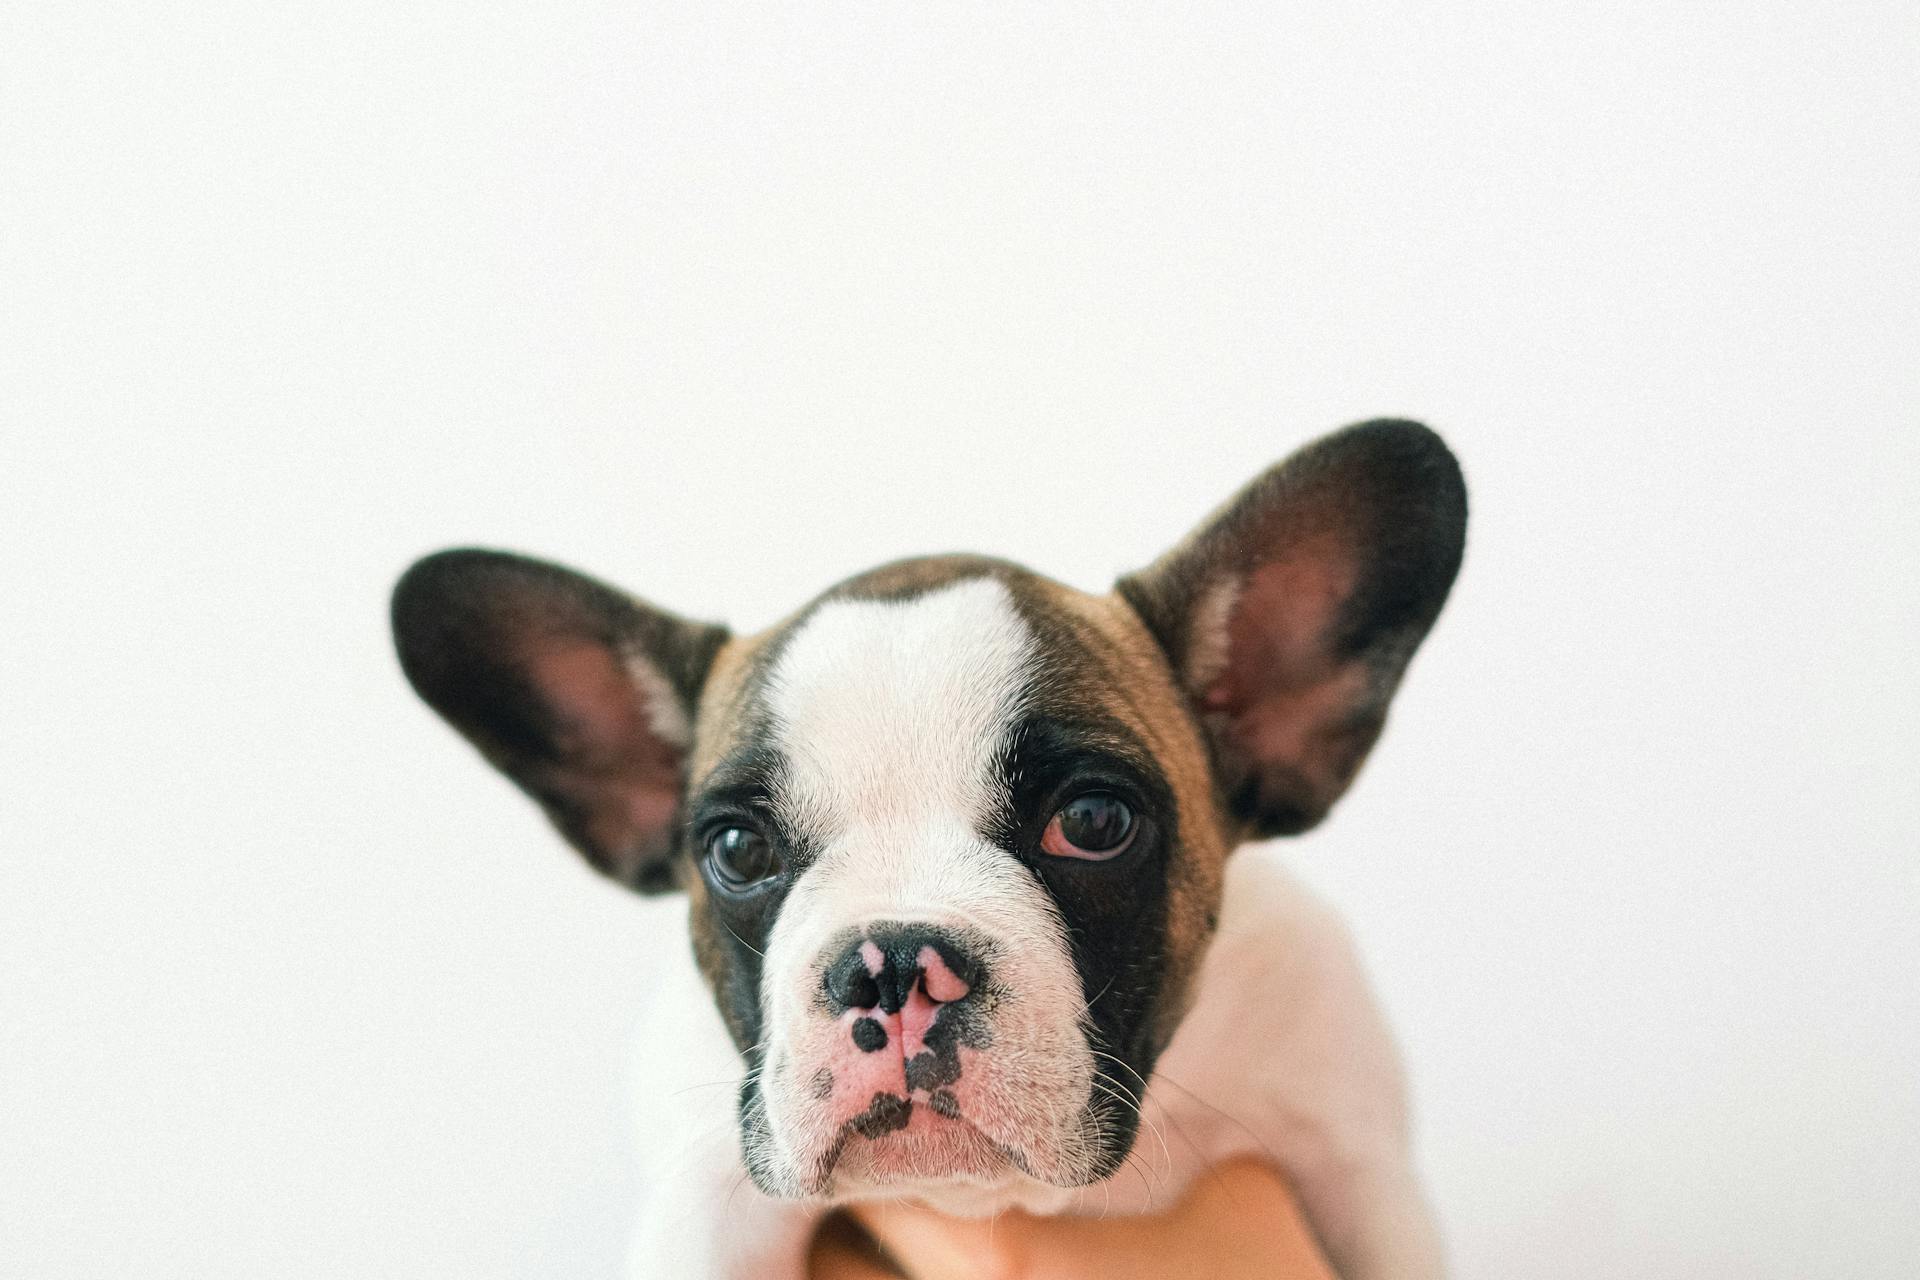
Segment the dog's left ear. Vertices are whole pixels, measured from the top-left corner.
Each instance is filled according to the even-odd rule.
[[[728,635],[724,628],[680,619],[581,574],[550,563],[496,551],[461,549],[431,555],[410,567],[394,589],[392,627],[402,667],[414,690],[544,809],[557,828],[599,871],[643,893],[675,888],[672,854],[697,701],[715,654]]]
[[[1316,825],[1345,791],[1383,727],[1387,706],[1407,665],[1445,601],[1461,560],[1467,510],[1465,486],[1456,460],[1437,435],[1416,422],[1381,420],[1355,425],[1313,443],[1258,478],[1172,552],[1116,585],[1162,645],[1207,732],[1228,817],[1249,838],[1298,833]]]

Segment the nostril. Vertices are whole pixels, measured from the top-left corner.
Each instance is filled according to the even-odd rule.
[[[918,953],[917,961],[921,976],[921,987],[929,999],[937,1003],[952,1003],[965,998],[973,986],[966,971],[970,966],[949,964],[945,957],[934,946],[923,946]]]
[[[880,1004],[880,991],[878,982],[870,972],[864,958],[857,949],[846,954],[828,970],[825,980],[826,991],[833,1002],[843,1009],[871,1009]]]

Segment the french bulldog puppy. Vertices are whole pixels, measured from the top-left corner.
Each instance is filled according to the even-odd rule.
[[[639,1080],[648,1191],[633,1254],[636,1277],[801,1280],[808,1239],[832,1205],[902,1197],[954,1213],[1136,1213],[1166,1207],[1200,1171],[1235,1155],[1257,1154],[1285,1172],[1334,1268],[1350,1280],[1440,1276],[1441,1246],[1409,1159],[1402,1080],[1392,1044],[1341,926],[1268,856],[1236,845],[1311,829],[1345,791],[1383,727],[1390,698],[1450,590],[1462,553],[1467,501],[1458,464],[1434,432],[1409,421],[1372,421],[1324,437],[1257,478],[1171,552],[1094,596],[999,560],[958,554],[903,560],[850,578],[759,635],[683,619],[563,567],[488,550],[449,550],[416,563],[396,586],[391,614],[402,667],[418,694],[534,800],[595,868],[639,893],[683,893],[691,942],[685,972],[641,974],[663,1034],[642,1040]]]

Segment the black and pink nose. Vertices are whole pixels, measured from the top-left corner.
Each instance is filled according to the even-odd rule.
[[[826,966],[824,988],[835,1013],[876,1010],[894,1016],[920,995],[935,1006],[961,1002],[979,988],[984,974],[980,961],[952,934],[928,925],[872,926]]]

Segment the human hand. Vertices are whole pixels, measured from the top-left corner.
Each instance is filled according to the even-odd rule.
[[[823,1231],[811,1253],[809,1275],[817,1280],[1114,1280],[1334,1280],[1286,1184],[1270,1167],[1248,1159],[1217,1166],[1196,1182],[1178,1204],[1160,1215],[1119,1218],[1041,1218],[1014,1211],[989,1220],[955,1219],[901,1203],[854,1206],[851,1223],[843,1220]]]

